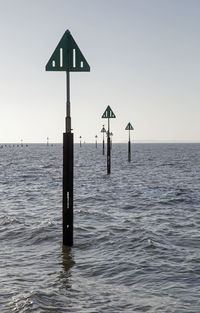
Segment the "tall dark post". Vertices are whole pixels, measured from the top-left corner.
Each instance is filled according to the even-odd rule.
[[[131,160],[131,144],[130,135],[130,130],[133,130],[134,129],[132,125],[130,124],[132,123],[128,123],[125,129],[126,130],[128,130],[129,132],[128,148],[128,162],[132,161]]]
[[[80,148],[82,146],[81,139],[82,137],[80,135],[79,139],[80,137]]]
[[[111,150],[110,141],[110,122],[108,117],[108,125],[107,140],[107,174],[110,174],[111,164],[111,158],[110,154]]]
[[[130,128],[129,131],[129,135],[128,148],[128,162],[132,161],[131,160],[131,148],[130,135]]]
[[[103,138],[102,151],[103,156],[105,153],[105,144],[104,139],[104,135],[103,133]]]
[[[67,88],[67,96],[66,115],[67,113],[66,120],[66,131],[63,135],[63,244],[69,246],[73,246],[73,163],[74,159],[73,152],[73,133],[71,133],[71,128],[70,105],[70,80],[69,71],[66,72]]]
[[[71,133],[71,127],[70,104],[70,71],[77,72],[90,72],[90,67],[86,60],[72,36],[69,30],[67,30],[62,37],[53,53],[45,67],[47,71],[66,71],[66,87],[67,93],[66,114],[65,123],[66,129],[64,134],[63,132],[63,195],[62,199],[63,205],[62,209],[63,221],[63,245],[72,246],[73,244],[73,174],[74,152],[73,133]]]
[[[116,117],[111,108],[110,107],[109,105],[103,114],[102,117],[102,118],[106,118],[108,119],[108,123],[107,140],[107,174],[110,174],[111,170],[111,147],[110,142],[111,144],[110,139],[110,118],[116,118]]]

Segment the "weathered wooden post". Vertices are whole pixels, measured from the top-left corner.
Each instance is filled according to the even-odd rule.
[[[71,131],[70,99],[70,72],[86,72],[90,71],[90,67],[68,29],[64,34],[48,62],[46,66],[46,71],[66,71],[66,114],[65,123],[66,131],[63,135],[63,212],[63,245],[72,246],[73,244],[73,175],[74,151],[73,134]]]
[[[110,142],[110,118],[116,118],[116,117],[111,108],[109,107],[111,106],[108,106],[102,116],[102,118],[106,118],[108,119],[108,123],[107,140],[107,174],[110,174],[111,170],[111,155],[110,151],[111,153]]]
[[[105,150],[104,137],[104,133],[106,133],[106,130],[103,124],[103,128],[101,130],[102,134],[103,132],[103,137],[102,150],[102,154],[104,155],[105,154]]]
[[[128,162],[132,161],[131,160],[131,145],[130,134],[130,130],[133,130],[134,129],[131,124],[130,122],[129,122],[126,127],[125,130],[129,130],[129,134],[128,147]]]

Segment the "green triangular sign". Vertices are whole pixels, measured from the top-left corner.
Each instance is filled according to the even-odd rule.
[[[104,127],[101,129],[101,133],[102,131],[103,133],[107,131],[106,130]]]
[[[48,62],[46,66],[46,71],[70,71],[74,72],[79,71],[90,71],[90,67],[79,48],[72,36],[69,30],[67,30],[64,34]]]
[[[102,117],[103,118],[116,118],[116,117],[111,108],[110,107],[109,105],[103,114]]]
[[[134,129],[131,124],[130,122],[129,122],[126,127],[125,130],[134,130]]]

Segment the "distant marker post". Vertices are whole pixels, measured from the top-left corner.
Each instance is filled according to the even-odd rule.
[[[130,122],[129,122],[126,127],[125,130],[128,130],[129,132],[128,149],[128,162],[132,161],[131,160],[131,147],[130,132],[131,130],[135,130],[134,129],[131,124]]]
[[[102,149],[102,153],[104,156],[105,152],[105,148],[104,135],[106,132],[106,130],[103,124],[103,129],[102,127],[101,131],[103,134],[103,138]]]
[[[80,50],[72,36],[69,30],[67,30],[62,37],[48,62],[46,66],[46,71],[66,71],[66,111],[65,126],[66,130],[63,134],[63,202],[62,212],[63,220],[63,245],[69,246],[73,246],[73,174],[74,152],[73,134],[71,131],[70,98],[70,72],[90,72],[90,67]]]
[[[96,140],[95,141],[95,145],[97,149],[97,140],[98,136],[96,134],[95,138]]]
[[[109,107],[111,106],[108,106],[102,116],[102,118],[106,118],[108,119],[108,123],[107,140],[107,174],[110,174],[111,170],[111,154],[110,137],[110,118],[116,118],[116,117],[111,108]]]

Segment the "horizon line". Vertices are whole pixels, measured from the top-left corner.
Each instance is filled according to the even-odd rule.
[[[132,140],[131,143],[200,143],[200,140]],[[17,145],[21,146],[29,144],[46,144],[47,146],[47,142],[25,142],[21,143],[17,142],[2,142],[1,144],[0,142],[0,146],[3,145]],[[123,141],[115,142],[112,143],[114,144],[125,144],[129,142],[124,140]],[[61,142],[49,142],[49,145],[56,144],[64,144]],[[82,144],[96,144],[95,142],[87,142],[82,141]],[[80,141],[77,141],[73,143],[76,144],[80,144]],[[102,141],[98,141],[97,144],[100,144],[102,143]]]

